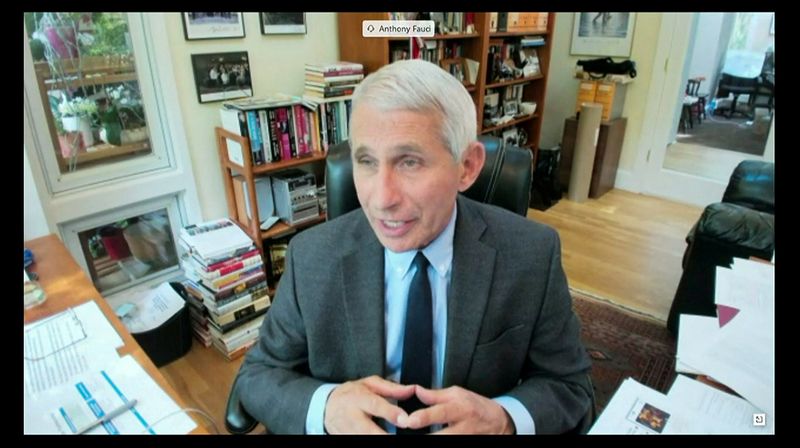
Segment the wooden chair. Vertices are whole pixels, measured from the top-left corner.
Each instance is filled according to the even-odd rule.
[[[703,77],[688,78],[685,94],[689,97],[697,100],[693,103],[690,112],[692,113],[692,117],[698,117],[698,123],[702,123],[702,119],[706,118],[705,111],[707,94],[699,94],[700,83],[706,78]]]

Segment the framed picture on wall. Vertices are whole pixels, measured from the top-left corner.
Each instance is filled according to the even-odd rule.
[[[630,57],[635,19],[635,13],[623,12],[582,12],[574,14],[573,32],[570,53],[574,55],[609,56]]]
[[[185,12],[181,13],[184,30],[185,40],[191,40],[214,39],[229,38],[241,38],[245,37],[245,31],[242,12]]]
[[[261,31],[263,35],[274,34],[306,34],[306,30],[305,13],[289,12],[280,13],[264,12],[260,12]]]
[[[204,103],[254,96],[251,81],[248,52],[228,52],[226,53],[195,54],[191,55],[194,78],[199,102]]]

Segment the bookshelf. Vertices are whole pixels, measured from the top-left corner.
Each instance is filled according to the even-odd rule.
[[[291,168],[310,167],[317,180],[317,186],[325,183],[322,175],[326,154],[315,147],[310,154],[303,157],[258,165],[253,164],[249,139],[217,126],[215,132],[228,208],[228,216],[242,228],[254,241],[261,253],[267,272],[270,296],[274,294],[278,278],[272,275],[272,258],[269,253],[270,246],[278,240],[294,234],[301,230],[326,221],[326,213],[321,213],[316,217],[291,226],[280,220],[267,230],[261,230],[260,225],[262,220],[259,214],[255,184],[258,177],[274,174]],[[238,208],[243,198],[237,195],[234,185],[236,175],[244,177],[244,186],[247,190],[247,199],[251,217],[242,216]],[[228,140],[238,143],[242,147],[243,164],[239,164],[229,159]]]
[[[467,87],[476,107],[479,135],[496,134],[501,137],[504,131],[516,127],[528,136],[527,141],[518,145],[529,149],[533,152],[533,166],[536,166],[543,116],[543,112],[555,18],[555,13],[546,13],[546,27],[538,26],[535,31],[492,31],[497,23],[495,14],[507,14],[506,30],[522,26],[511,20],[521,19],[526,13],[499,13],[475,12],[474,17],[474,33],[438,34],[423,40],[432,41],[458,42],[461,47],[462,57],[478,61],[480,65],[475,85]],[[362,20],[389,20],[391,16],[386,12],[366,13],[338,13],[338,24],[340,60],[363,63],[367,75],[390,63],[393,49],[410,39],[393,37],[362,37]],[[540,69],[538,74],[522,77],[486,80],[491,46],[517,45],[526,37],[541,37],[544,41],[543,45],[534,47],[538,56]],[[488,89],[499,93],[502,105],[505,89],[522,86],[521,102],[535,102],[537,106],[533,114],[516,114],[511,121],[503,123],[484,123],[484,107]]]

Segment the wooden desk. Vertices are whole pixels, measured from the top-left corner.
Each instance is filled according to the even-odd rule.
[[[99,293],[57,236],[51,235],[24,242],[25,247],[30,249],[34,255],[35,262],[28,270],[37,274],[48,299],[42,304],[24,312],[24,320],[26,324],[57,313],[91,300],[95,301],[108,320],[116,330],[124,342],[124,346],[117,349],[120,356],[131,355],[167,394],[182,408],[186,407],[183,401],[162,375],[116,315],[106,301]],[[209,434],[208,430],[194,415],[188,414],[198,426],[191,434]]]

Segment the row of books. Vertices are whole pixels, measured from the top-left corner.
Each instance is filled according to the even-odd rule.
[[[223,128],[235,134],[247,137],[250,142],[251,157],[254,165],[258,165],[307,156],[315,150],[313,139],[316,127],[313,112],[298,98],[281,98],[273,98],[272,101],[255,102],[251,100],[227,102],[219,112]],[[242,165],[244,160],[233,160]],[[241,153],[240,146],[237,151]]]
[[[364,77],[364,69],[362,64],[341,61],[327,64],[305,64],[305,96],[320,98],[335,98],[352,95],[356,86]]]
[[[228,359],[234,359],[244,354],[257,340],[259,327],[271,303],[268,293],[267,279],[261,254],[244,231],[229,219],[221,219],[181,228],[179,243],[184,250],[180,262],[186,278],[184,284],[189,296],[191,323],[195,337],[207,347],[212,345]]]
[[[352,108],[352,97],[350,96],[327,99],[323,99],[306,96],[302,97],[307,103],[314,104],[315,109],[315,116],[318,122],[317,135],[320,140],[320,144],[323,151],[327,151],[328,148],[348,139],[349,131],[348,126]]]

